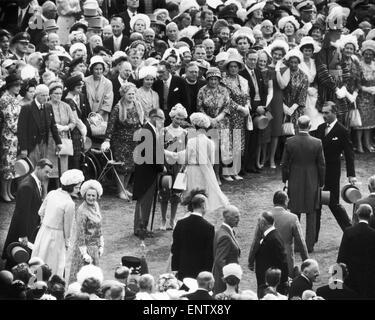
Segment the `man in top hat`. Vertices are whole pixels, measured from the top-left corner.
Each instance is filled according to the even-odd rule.
[[[104,41],[103,45],[113,53],[117,52],[118,51],[125,51],[125,50],[129,44],[129,38],[123,34],[125,26],[123,20],[123,18],[118,16],[114,16],[113,18],[112,16],[110,23],[112,30],[113,36]]]
[[[171,247],[172,259],[172,271],[177,272],[178,279],[182,281],[185,277],[196,278],[200,272],[212,269],[213,263],[213,242],[215,231],[214,226],[205,219],[204,216],[206,212],[206,203],[207,199],[203,194],[194,195],[191,201],[193,212],[186,218],[179,220],[176,225],[173,232],[173,242]]]
[[[368,189],[370,193],[367,197],[364,197],[356,202],[354,211],[356,212],[360,205],[365,204],[369,204],[372,208],[374,214],[375,211],[375,174],[368,179]],[[374,229],[375,231],[375,217],[373,213],[370,219],[370,224],[369,222],[370,227]],[[358,223],[358,216],[354,213],[352,221],[353,225]]]
[[[305,116],[301,116],[298,120],[298,127],[299,131],[297,135],[287,139],[282,159],[282,179],[288,189],[288,194],[290,198],[289,207],[291,212],[296,214],[300,218],[300,213],[306,213],[306,244],[309,252],[313,251],[316,235],[316,211],[320,208],[319,197],[320,188],[324,186],[325,168],[325,162],[322,144],[320,140],[309,135],[309,131],[311,126],[309,117]]]
[[[346,264],[348,268],[349,274],[346,284],[352,289],[358,293],[361,299],[375,299],[375,274],[373,270],[375,270],[375,230],[369,226],[370,217],[373,214],[371,206],[367,204],[362,204],[357,209],[356,214],[359,220],[358,224],[348,228],[344,231],[339,250],[337,261],[338,263],[342,262]]]
[[[49,133],[51,133],[56,144],[57,151],[60,151],[62,147],[62,143],[56,125],[52,107],[47,101],[49,94],[49,88],[45,85],[37,85],[35,92],[35,97],[31,104],[25,105],[21,110],[19,117],[17,129],[17,134],[21,157],[25,157],[28,156],[34,165],[42,158],[46,157],[47,154]]]
[[[59,27],[57,25],[55,20],[54,19],[51,19],[44,21],[43,26],[44,31],[48,34],[51,33],[57,33],[59,29]]]
[[[341,154],[343,153],[345,157],[347,175],[349,183],[356,184],[354,157],[354,153],[348,130],[339,122],[336,115],[337,107],[335,103],[328,100],[323,107],[323,117],[325,122],[318,127],[314,135],[322,141],[325,161],[326,161],[326,167],[324,183],[324,190],[330,191],[330,202],[329,207],[336,219],[343,232],[347,227],[351,226],[351,223],[345,208],[339,204],[340,190],[341,162]],[[320,222],[321,210],[318,209],[316,221],[316,241],[317,243],[320,227]]]
[[[52,163],[47,159],[41,159],[36,164],[34,172],[23,180],[19,186],[17,191],[15,208],[10,225],[7,237],[4,244],[2,259],[7,259],[7,268],[12,268],[12,261],[8,259],[6,254],[8,245],[14,242],[18,242],[21,237],[23,246],[27,247],[28,242],[33,243],[36,236],[37,228],[40,223],[40,217],[38,212],[42,202],[42,184],[48,180],[48,177],[52,170]]]
[[[30,42],[30,36],[27,32],[22,32],[17,34],[12,38],[11,43],[11,49],[13,53],[13,57],[10,59],[27,62],[26,61],[26,55],[28,51],[28,46]]]

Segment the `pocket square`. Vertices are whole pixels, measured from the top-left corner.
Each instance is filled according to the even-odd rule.
[[[179,88],[177,86],[173,91],[175,92],[179,90]]]
[[[334,141],[338,140],[338,137],[335,137],[331,139]]]

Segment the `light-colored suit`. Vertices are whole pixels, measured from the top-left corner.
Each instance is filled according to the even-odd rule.
[[[226,265],[230,263],[237,263],[240,255],[240,248],[238,243],[232,231],[225,225],[221,225],[221,227],[216,231],[214,239],[214,259],[213,270],[212,272],[215,280],[213,292],[215,294],[223,292],[226,288],[226,286],[222,279],[223,275],[222,268]]]

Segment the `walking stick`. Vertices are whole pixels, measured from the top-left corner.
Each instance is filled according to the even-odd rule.
[[[61,162],[60,155],[61,154],[57,153],[58,167],[58,178],[59,176],[58,181],[58,187],[61,187],[60,179],[61,177]]]
[[[151,225],[150,230],[152,231],[153,228],[154,218],[156,207],[156,203],[158,190],[159,178],[160,177],[158,174],[156,181],[156,185],[154,193],[153,202],[152,217],[151,221]]]

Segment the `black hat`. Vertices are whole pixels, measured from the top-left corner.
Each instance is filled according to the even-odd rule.
[[[218,18],[221,19],[227,19],[231,18],[233,19],[235,23],[242,25],[243,23],[243,21],[239,18],[238,17],[235,8],[231,5],[227,5],[222,9],[218,15]]]
[[[75,75],[77,76],[72,76],[66,79],[65,84],[66,87],[68,91],[70,91],[74,89],[75,87],[81,85],[83,81],[82,77],[79,75]]]
[[[71,73],[76,66],[80,64],[85,62],[83,57],[79,57],[79,58],[74,59],[70,62],[69,67],[69,73]]]
[[[9,74],[5,79],[5,83],[6,81],[4,88],[7,89],[8,89],[13,86],[20,85],[22,84],[22,80],[18,75],[14,74]]]
[[[74,24],[70,29],[70,33],[74,31],[76,31],[81,28],[84,29],[85,34],[86,33],[88,28],[87,24],[80,22],[78,22]]]
[[[131,270],[131,274],[142,274],[141,271],[142,264],[141,263],[141,259],[133,256],[124,256],[121,258],[122,264],[122,265],[127,267]]]
[[[18,42],[25,42],[29,43],[31,38],[30,39],[30,35],[26,32],[19,32],[21,33],[17,33],[13,38],[12,37],[11,44],[14,44]]]

